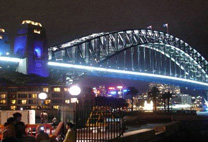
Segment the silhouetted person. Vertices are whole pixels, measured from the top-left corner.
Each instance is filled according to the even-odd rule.
[[[42,111],[44,112],[41,112],[40,117],[42,125],[43,123],[47,123],[48,119],[48,113],[47,115],[46,111]]]
[[[15,139],[17,142],[18,140],[16,140],[16,133],[15,131],[16,119],[12,117],[11,117],[9,118],[8,118],[6,123],[4,124],[3,137],[3,141],[5,142],[10,140],[11,142],[14,141],[15,142]]]
[[[35,137],[31,136],[27,136],[26,132],[25,131],[26,126],[25,125],[23,122],[18,122],[16,125],[16,138],[19,139],[20,142],[35,142],[36,141]]]
[[[44,132],[44,127],[43,126],[39,126],[38,128],[37,126],[38,133],[36,137],[36,142],[50,142],[50,138],[47,133]]]
[[[65,138],[63,142],[75,142],[75,135],[74,124],[70,123],[67,123],[66,126],[67,132]]]
[[[13,117],[16,119],[17,123],[21,121],[22,115],[21,113],[17,112],[13,114]]]
[[[57,119],[55,115],[52,120],[52,124],[53,128],[55,128],[57,124]]]

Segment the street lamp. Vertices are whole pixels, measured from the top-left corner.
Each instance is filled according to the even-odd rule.
[[[81,92],[81,88],[79,86],[75,85],[72,86],[68,89],[70,90],[68,90],[71,95],[75,97],[73,98],[71,98],[71,103],[75,103],[74,108],[73,106],[74,110],[74,123],[76,119],[76,111],[77,101],[77,97]]]
[[[69,91],[69,93],[73,96],[78,96],[81,92],[81,90],[79,86],[75,85],[74,85],[70,87],[68,91]]]
[[[44,92],[42,92],[38,94],[38,97],[41,101],[41,103],[39,104],[42,110],[42,105],[44,101],[47,97],[48,95]]]
[[[44,104],[43,103],[46,98],[47,98],[47,94],[44,92],[42,92],[38,94],[38,97],[41,101],[40,105]],[[41,110],[42,108],[42,107],[41,105]]]
[[[45,100],[47,98],[47,94],[44,92],[42,92],[38,94],[38,98],[41,100]]]
[[[41,109],[42,110],[43,105],[42,105],[44,101],[47,97],[48,95],[44,92],[42,92],[38,94],[38,97],[41,101],[39,105],[40,105]],[[42,122],[43,124],[43,120],[41,120]],[[44,112],[40,112],[42,113]]]

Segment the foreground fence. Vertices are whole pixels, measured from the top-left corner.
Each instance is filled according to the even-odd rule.
[[[85,107],[87,106],[81,106],[77,105],[76,108],[76,140],[81,142],[82,141],[86,141],[84,142],[91,141],[95,142],[108,141],[113,141],[117,139],[122,135],[125,128],[125,125],[123,119],[123,113],[121,110],[121,108],[112,104],[104,104],[100,105],[96,105],[92,106]]]

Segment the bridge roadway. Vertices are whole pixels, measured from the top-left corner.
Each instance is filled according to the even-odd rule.
[[[193,80],[176,77],[162,75],[150,73],[140,72],[135,72],[131,71],[114,69],[108,68],[97,67],[80,65],[71,64],[59,62],[56,62],[48,61],[48,64],[50,68],[55,68],[59,67],[60,69],[69,70],[76,70],[86,72],[86,70],[89,75],[102,76],[113,77],[124,78],[129,79],[146,81],[153,82],[163,83],[176,85],[183,86],[187,86],[193,88],[205,90],[208,90],[208,83],[204,82],[197,81]],[[18,64],[20,61],[21,63],[21,58],[7,57],[0,57],[0,61],[8,63],[13,63]]]

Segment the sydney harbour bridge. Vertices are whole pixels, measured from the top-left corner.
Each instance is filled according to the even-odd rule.
[[[48,64],[50,67],[61,68],[67,70],[74,70],[67,73],[69,78],[73,76],[74,72],[80,76],[86,73],[92,75],[104,76],[148,81],[186,86],[190,86],[194,88],[204,89],[207,90],[208,86],[208,61],[198,52],[187,43],[180,39],[172,35],[162,32],[142,29],[140,30],[127,30],[116,32],[98,33],[87,36],[68,42],[54,46],[49,48],[49,60]]]
[[[189,87],[199,89],[208,90],[208,62],[204,57],[187,43],[180,39],[172,35],[162,32],[144,29],[138,30],[126,30],[115,32],[98,33],[87,36],[68,42],[63,43],[52,47],[46,48],[44,56],[40,55],[42,48],[38,47],[30,48],[31,52],[30,55],[20,57],[0,56],[0,62],[15,62],[17,65],[17,71],[27,70],[23,64],[27,65],[32,63],[33,58],[38,58],[34,62],[35,65],[30,65],[29,69],[35,70],[40,73],[39,69],[49,67],[53,70],[61,70],[65,75],[66,82],[71,83],[86,74],[90,75],[103,76],[118,78],[122,78],[169,84]],[[16,47],[22,51],[23,44],[18,43]],[[40,65],[43,60],[44,64]],[[21,39],[22,35],[18,37]],[[46,57],[48,53],[49,58]],[[30,56],[39,55],[35,57]],[[26,63],[28,59],[29,63]]]

